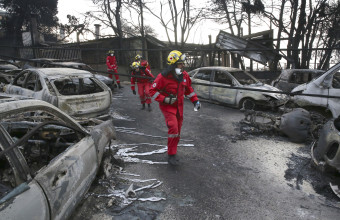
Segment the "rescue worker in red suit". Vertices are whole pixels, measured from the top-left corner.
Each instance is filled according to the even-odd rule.
[[[138,92],[142,106],[141,110],[145,110],[145,103],[148,104],[148,111],[151,111],[151,100],[150,91],[149,93],[151,82],[150,84],[151,78],[141,78],[144,77],[150,77],[154,78],[154,77],[151,72],[148,68],[142,69],[140,67],[140,63],[138,62],[133,62],[131,68],[132,66],[131,79],[131,89],[134,95],[136,95],[135,87],[135,83],[137,82],[138,90]],[[135,76],[141,76],[139,77],[133,77]]]
[[[151,70],[151,68],[147,60],[142,60],[142,56],[137,54],[135,58],[135,62],[139,62],[140,64],[141,69],[147,68],[147,70],[148,68],[150,72]]]
[[[181,52],[174,50],[168,56],[168,67],[159,74],[158,75],[150,89],[150,94],[152,98],[159,102],[159,106],[165,118],[166,124],[168,128],[168,163],[171,165],[179,165],[179,160],[177,156],[177,146],[180,139],[180,136],[183,119],[183,113],[184,95],[186,95],[194,105],[194,110],[197,111],[201,106],[196,94],[191,85],[191,80],[187,72],[183,70],[184,66],[185,56]]]
[[[116,61],[116,57],[114,56],[114,52],[113,50],[109,50],[107,56],[106,60],[107,68],[108,72],[110,72],[109,77],[110,78],[112,79],[112,73],[118,73],[117,68],[118,70],[118,66]],[[123,88],[120,84],[119,76],[115,74],[114,74],[116,81],[117,84],[119,89]]]

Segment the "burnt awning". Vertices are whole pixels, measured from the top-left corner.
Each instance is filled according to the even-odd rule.
[[[272,48],[269,48],[262,45],[253,41],[244,39],[228,33],[223,31],[220,31],[217,37],[216,42],[216,47],[235,53],[253,60],[263,64],[266,65],[268,61],[269,62],[273,62],[272,61],[281,59],[281,55],[273,50]]]

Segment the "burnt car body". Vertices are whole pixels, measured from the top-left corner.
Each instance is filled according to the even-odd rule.
[[[272,91],[280,91],[279,89],[262,83],[250,74],[240,69],[228,67],[202,67],[189,72],[192,82],[192,86],[199,97],[206,99],[241,108],[244,107],[244,103],[249,103],[249,109],[253,108],[256,106],[265,106],[276,107],[282,105],[286,102],[287,97],[288,96],[276,93],[269,93]],[[251,90],[234,89],[233,87],[260,89],[263,90],[268,90],[269,92],[249,91]],[[231,88],[226,88],[216,87],[214,86],[226,86]],[[195,85],[195,83],[202,83],[208,85]]]
[[[13,70],[20,69],[18,65],[12,62],[0,59],[0,71],[7,70]]]
[[[16,74],[20,72],[21,70],[18,65],[14,63],[9,61],[3,60],[0,59],[0,83],[6,84],[10,83],[12,79],[16,76]]]
[[[13,101],[23,100],[32,99],[32,98],[25,96],[16,95],[12,94],[8,94],[2,93],[0,91],[0,103],[8,102]]]
[[[52,105],[41,100],[24,100],[0,104],[0,211],[1,219],[67,219],[86,193],[95,177],[102,159],[105,147],[109,146],[111,140],[115,138],[115,131],[111,119],[96,126],[89,132],[69,116]]]
[[[340,96],[340,62],[328,70],[323,74],[317,78],[313,80],[307,84],[303,84],[293,89],[291,93],[295,93],[292,99],[293,103],[300,107],[304,108],[308,110],[318,111],[326,116],[331,116],[336,119],[340,114],[340,98],[316,97],[300,95],[298,94],[311,94],[329,96]]]
[[[77,117],[95,117],[108,113],[112,100],[112,91],[103,83],[94,77],[90,72],[83,70],[79,70],[67,68],[36,68],[24,70],[15,77],[12,83],[4,86],[4,92],[10,94],[14,94],[31,97],[48,102],[52,104],[72,116]]]
[[[30,59],[27,63],[26,61],[23,65],[22,63],[23,69],[35,68],[46,67],[47,67],[48,64],[55,62],[61,61],[60,59],[48,58],[36,58],[34,59]]]
[[[93,68],[86,64],[78,62],[52,62],[49,64],[45,66],[52,67],[69,67],[73,68],[82,69],[86,70],[92,73],[98,79],[104,83],[111,89],[113,89],[114,81],[110,78],[109,77],[98,74]]]
[[[312,122],[310,113],[304,109],[300,108],[296,108],[291,111],[285,113],[280,116],[276,114],[268,113],[260,111],[248,110],[244,110],[245,118],[240,122],[242,123],[265,132],[275,132],[286,135],[292,142],[301,143],[306,141],[309,137],[313,130],[314,126],[313,122]]]
[[[293,89],[299,85],[310,82],[313,79],[323,74],[325,71],[320,70],[304,69],[284,69],[286,70],[282,70],[280,75],[277,79],[273,80],[272,85],[273,86],[285,92],[291,92],[292,90]]]
[[[340,147],[339,149],[340,141],[340,118],[335,119],[331,119],[325,124],[321,130],[320,135],[318,141],[312,144],[311,153],[313,161],[321,170],[326,171],[333,171],[340,172]]]
[[[20,69],[16,69],[12,70],[0,70],[0,83],[7,84],[11,83],[14,78],[23,70]]]

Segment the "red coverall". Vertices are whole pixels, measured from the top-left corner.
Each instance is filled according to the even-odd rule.
[[[131,89],[134,90],[135,90],[135,82],[137,82],[138,89],[138,93],[142,104],[148,103],[146,104],[151,104],[151,97],[149,92],[150,88],[150,81],[151,79],[135,77],[133,77],[134,75],[137,76],[150,77],[154,78],[154,77],[151,72],[148,68],[143,69],[139,69],[139,71],[138,72],[134,70],[134,71],[131,72],[132,77],[131,78]]]
[[[106,62],[107,66],[107,70],[110,72],[117,73],[119,72],[117,70],[118,68],[115,56],[109,56],[111,55],[107,56]],[[119,76],[115,74],[115,78],[117,83],[120,84]],[[109,74],[109,78],[113,79],[112,78],[112,74]]]
[[[141,60],[140,63],[140,65],[148,69],[149,69],[150,73],[151,72],[151,68],[149,64],[146,60]]]
[[[183,70],[183,81],[180,82],[174,77],[172,72],[165,74],[160,74],[158,75],[150,89],[150,94],[155,100],[159,102],[159,106],[165,118],[166,124],[168,128],[168,155],[175,155],[177,152],[177,146],[180,139],[180,136],[183,119],[183,113],[184,95],[190,98],[191,102],[199,101],[196,94],[191,86],[191,80],[187,72]],[[171,94],[177,96],[177,100],[174,104],[170,105],[163,102],[164,98]]]

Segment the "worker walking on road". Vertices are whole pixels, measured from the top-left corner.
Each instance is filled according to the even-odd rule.
[[[108,72],[110,72],[109,77],[110,78],[112,79],[113,78],[112,73],[118,73],[118,67],[117,63],[116,58],[114,55],[114,51],[113,50],[109,50],[107,56],[106,60],[107,68]],[[115,74],[114,74],[116,81],[117,84],[119,89],[123,88],[120,84],[119,75]]]
[[[135,87],[135,83],[137,82],[138,90],[138,92],[142,106],[141,110],[145,110],[145,103],[148,104],[148,111],[151,111],[151,100],[150,91],[149,93],[151,82],[150,84],[151,78],[155,78],[154,77],[151,72],[148,68],[142,69],[140,67],[140,63],[138,62],[133,62],[131,75],[132,75],[131,80],[131,89],[134,95],[136,95]],[[140,77],[135,77],[135,76],[139,76]]]
[[[159,106],[165,118],[166,124],[168,128],[168,163],[172,165],[178,165],[179,161],[178,157],[176,156],[177,152],[177,146],[180,139],[180,136],[183,119],[183,113],[184,95],[186,95],[194,105],[194,110],[197,111],[201,106],[196,94],[191,86],[191,80],[187,72],[183,69],[184,67],[185,55],[178,51],[175,50],[170,52],[167,59],[168,61],[168,67],[162,71],[162,73],[158,75],[150,89],[150,94],[155,100],[159,102]]]

